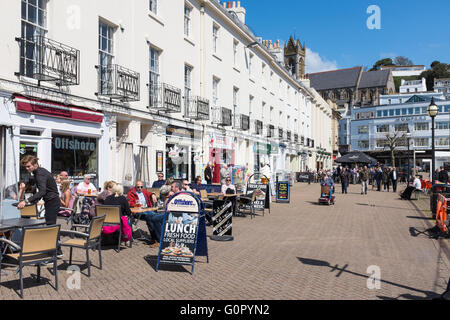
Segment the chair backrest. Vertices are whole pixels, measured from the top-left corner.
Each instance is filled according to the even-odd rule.
[[[102,232],[102,228],[106,218],[105,214],[101,216],[98,216],[93,218],[91,222],[89,234],[89,240],[93,240],[98,238],[101,236]]]
[[[250,201],[255,202],[257,198],[257,192],[253,192],[252,196],[252,200]]]
[[[53,225],[55,226],[37,227],[29,227],[24,228],[23,236],[22,249],[22,255],[45,252],[56,250],[57,246],[57,241],[59,237],[60,225]]]
[[[224,200],[224,196],[225,195],[221,194],[218,196],[218,200],[220,201]]]
[[[208,195],[206,190],[200,190],[201,199],[204,200],[208,200]]]
[[[105,215],[105,218],[104,223],[111,224],[120,224],[121,222],[120,210],[121,210],[120,206],[115,206],[97,205],[96,208],[96,216],[99,217]]]
[[[21,216],[21,218],[36,218],[38,217],[38,213],[37,206],[35,203],[35,205],[27,206],[20,210]]]

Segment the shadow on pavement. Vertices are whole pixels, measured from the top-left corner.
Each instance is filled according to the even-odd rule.
[[[380,282],[404,289],[417,292],[426,296],[424,297],[416,296],[409,294],[403,294],[396,298],[377,296],[381,299],[386,300],[396,300],[401,297],[406,299],[415,300],[421,300],[432,299],[440,297],[440,295],[434,292],[426,291],[414,288],[393,282],[380,279]],[[350,274],[368,279],[370,279],[370,276],[354,272],[347,270],[348,264],[347,264],[340,269],[339,265],[332,266],[329,262],[320,260],[297,257],[302,264],[311,266],[322,267],[331,269],[330,272],[339,271],[336,277],[340,277],[344,273]]]
[[[176,272],[191,273],[183,266],[173,265],[169,265],[161,263],[159,265],[159,271],[163,271]],[[156,272],[156,268],[158,256],[149,256],[151,255],[144,257],[144,259]]]

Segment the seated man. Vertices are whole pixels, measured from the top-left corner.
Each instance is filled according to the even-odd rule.
[[[422,191],[422,185],[419,176],[416,176],[412,186],[408,186],[400,195],[402,199],[407,200],[411,200],[411,196],[414,191]]]
[[[155,232],[156,242],[150,247],[155,248],[159,247],[159,243],[161,236],[162,229],[163,227],[164,213],[153,213],[149,215],[146,216],[146,220],[148,225],[151,225],[152,229]],[[182,187],[180,182],[176,181],[171,184],[171,190],[164,204],[164,207],[166,207],[168,199],[172,197],[174,195],[180,192]]]
[[[158,180],[153,183],[152,188],[157,189],[155,188],[160,188],[167,182],[164,180],[164,176],[163,173],[158,173]]]
[[[132,208],[138,207],[138,204],[140,204],[140,207],[147,208],[153,208],[156,203],[157,203],[157,199],[155,194],[151,193],[144,189],[144,185],[143,181],[138,180],[135,187],[130,190],[128,194],[128,199],[129,203]]]
[[[201,193],[194,189],[191,189],[189,185],[189,181],[185,180],[183,180],[183,184],[182,187],[183,191],[185,191],[189,192],[194,193],[194,194],[199,196],[200,194]]]
[[[205,186],[202,185],[202,179],[199,175],[197,178],[196,176],[195,182],[192,186],[192,190],[198,191],[197,192],[196,194],[194,191],[195,194],[200,195],[200,191],[206,189]]]

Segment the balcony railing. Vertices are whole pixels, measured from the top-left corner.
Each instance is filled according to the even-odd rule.
[[[79,85],[80,80],[80,51],[58,42],[47,38],[43,36],[35,36],[30,38],[16,38],[20,46],[20,72],[16,73],[17,76],[24,76],[36,79],[40,82],[53,82],[59,86]]]
[[[181,113],[181,108],[182,100],[181,89],[172,86],[164,83],[149,83],[149,109],[155,111],[159,111],[167,113]]]
[[[234,129],[245,131],[248,131],[250,128],[250,120],[249,116],[241,114],[236,114],[234,117]]]
[[[222,107],[215,106],[212,109],[213,120],[212,118],[213,125],[214,124],[226,127],[229,126],[233,126],[233,120],[232,111],[233,110]]]
[[[299,142],[299,135],[298,134],[294,134],[294,142],[298,144]]]
[[[140,74],[136,72],[115,64],[111,64],[109,65],[97,65],[96,67],[98,71],[98,96],[106,97],[111,99],[125,101],[140,101]]]
[[[291,131],[287,131],[286,135],[286,139],[289,143],[290,142],[292,141],[292,136]]]
[[[209,120],[210,118],[210,107],[209,100],[203,98],[198,96],[193,96],[189,97],[185,97],[185,107],[186,115],[185,113],[186,118],[188,118],[194,120]]]

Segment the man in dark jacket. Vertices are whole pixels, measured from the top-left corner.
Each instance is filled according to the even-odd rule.
[[[158,180],[153,182],[152,188],[156,189],[160,189],[166,182],[164,179],[164,174],[162,173],[158,173],[157,176],[158,176]]]
[[[447,170],[444,169],[444,167],[441,167],[441,168],[438,175],[438,181],[439,181],[444,184],[448,184],[449,179],[449,175]]]
[[[375,173],[375,178],[377,185],[377,191],[380,192],[381,192],[381,184],[383,173],[382,174],[382,169],[380,168],[376,168]]]
[[[213,177],[212,172],[211,165],[212,164],[208,163],[205,169],[204,173],[205,179],[208,185],[211,185],[212,183]]]
[[[362,195],[367,195],[368,191],[369,173],[367,166],[365,166],[359,173],[362,187],[361,192]]]
[[[36,194],[26,200],[19,203],[18,208],[21,209],[28,205],[37,203],[40,199],[44,199],[45,215],[46,225],[55,225],[57,220],[57,215],[60,208],[60,202],[58,190],[55,180],[50,172],[43,168],[39,167],[38,162],[38,158],[28,155],[21,160],[21,164],[29,173],[33,175],[38,191]]]
[[[61,206],[57,184],[51,173],[46,169],[39,167],[38,161],[39,159],[31,155],[27,155],[21,160],[21,164],[29,173],[33,175],[38,190],[36,194],[24,201],[21,201],[18,205],[18,209],[22,209],[27,205],[36,204],[40,199],[44,199],[45,215],[46,225],[56,225],[57,221],[57,215]],[[64,256],[59,245],[57,254],[59,258]]]
[[[396,193],[397,189],[398,174],[396,169],[397,168],[393,167],[391,172],[390,173],[390,180],[391,178],[393,188],[393,192]]]
[[[342,188],[342,194],[347,194],[348,192],[348,186],[350,179],[351,175],[350,174],[346,168],[342,169],[340,176]]]

